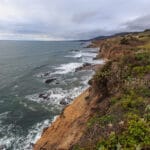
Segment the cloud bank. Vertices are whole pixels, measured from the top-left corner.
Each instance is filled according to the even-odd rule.
[[[83,39],[87,39],[102,35],[109,35],[117,32],[128,31],[140,31],[150,27],[150,11],[149,7],[150,5],[150,0],[114,0],[116,1],[110,0],[41,0],[0,0],[0,39],[29,40],[62,40]]]

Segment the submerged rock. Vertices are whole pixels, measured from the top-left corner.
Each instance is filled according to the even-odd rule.
[[[69,51],[75,52],[79,52],[81,50],[76,49],[73,49]]]
[[[47,79],[46,78],[45,83],[48,84],[56,80],[56,78],[49,78],[51,79]]]
[[[67,99],[62,99],[60,102],[61,105],[65,105],[70,104],[65,100]]]
[[[48,96],[48,94],[40,93],[39,96],[39,98],[48,99],[49,94]]]
[[[42,132],[42,136],[48,128],[49,127],[45,127]]]
[[[45,76],[45,77],[50,75],[50,72],[47,72],[42,75]]]
[[[76,70],[75,71],[88,70],[92,69],[92,66],[94,66],[89,63],[85,63],[80,67],[76,68]]]

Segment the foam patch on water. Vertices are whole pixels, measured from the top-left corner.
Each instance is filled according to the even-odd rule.
[[[78,86],[80,87],[75,87],[69,90],[64,90],[61,88],[54,88],[49,90],[45,92],[44,91],[42,96],[41,97],[39,93],[31,95],[26,96],[26,98],[32,101],[34,101],[40,103],[44,103],[49,105],[58,106],[59,108],[60,103],[62,100],[68,103],[69,103],[76,97],[81,93],[88,87],[86,86]]]
[[[3,118],[5,120],[8,116],[9,112],[3,112],[5,113],[1,113],[0,116],[0,133],[1,133],[3,137],[0,138],[0,149],[2,150],[6,150],[11,146],[13,141],[15,140],[15,136],[11,133],[11,131],[13,127],[13,125],[11,124],[7,126],[4,126],[3,123]]]
[[[70,55],[69,57],[79,58],[83,57],[82,53],[80,53],[82,52],[78,53],[72,56]]]
[[[70,72],[75,72],[75,69],[83,65],[83,63],[70,63],[66,64],[62,64],[58,67],[55,68],[55,70],[58,70],[53,73],[51,74],[66,74]]]
[[[24,149],[25,150],[30,150],[34,147],[33,146],[38,139],[40,138],[44,128],[49,126],[51,122],[48,118],[47,120],[45,120],[36,124],[33,126],[28,130],[28,134],[27,136],[23,138],[23,137],[18,138],[16,142],[16,146],[14,146],[14,149],[16,150],[16,149],[20,150]],[[22,144],[19,144],[20,143]]]
[[[33,146],[38,139],[40,138],[44,128],[50,126],[52,122],[54,122],[58,116],[55,116],[52,121],[48,119],[41,121],[43,122],[39,122],[34,125],[28,130],[28,134],[26,135],[21,134],[23,135],[21,136],[16,133],[18,132],[14,132],[14,130],[18,131],[19,130],[23,130],[20,127],[13,124],[11,124],[7,126],[4,127],[2,123],[3,120],[1,119],[6,119],[8,116],[9,112],[5,112],[5,113],[0,114],[0,133],[5,136],[2,136],[0,139],[0,149],[3,150],[11,149],[14,150],[32,150],[33,148]]]
[[[72,54],[65,57],[69,57],[80,58],[82,63],[98,64],[103,64],[106,62],[102,59],[95,60],[94,58],[96,57],[99,50],[98,48],[87,48],[83,50],[82,50],[79,52],[72,52]]]
[[[92,58],[96,57],[97,53],[89,52],[84,51],[86,52],[82,51],[79,51],[81,52],[74,52],[70,55],[64,56],[67,57],[79,58],[86,57],[92,57]]]
[[[93,60],[95,59],[91,58],[84,57],[83,59],[82,57],[82,62],[87,63],[94,64],[92,65],[96,64],[94,65],[99,64],[104,64],[105,62],[105,60],[101,59]]]
[[[58,117],[56,115],[53,120],[53,121],[52,121],[48,119],[38,123],[32,126],[28,131],[28,135],[26,137],[17,135],[17,134],[12,133],[13,127],[14,126],[10,125],[7,127],[9,132],[9,134],[8,134],[2,138],[0,140],[0,145],[2,150],[8,150],[6,149],[10,148],[14,150],[32,150],[33,148],[33,146],[38,139],[40,138],[44,128],[49,126],[50,124],[51,123]],[[16,129],[17,131],[17,126]]]
[[[42,72],[35,75],[35,76],[39,78],[50,77],[51,77],[51,72],[43,72],[45,73]]]

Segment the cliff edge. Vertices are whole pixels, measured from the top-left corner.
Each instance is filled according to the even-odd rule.
[[[89,95],[89,89],[87,89],[87,90],[77,97],[73,102],[73,103],[67,106],[62,113],[50,127],[43,132],[42,136],[37,142],[34,147],[34,150],[67,150],[78,141],[81,137],[86,128],[85,128],[87,120],[90,118],[91,114],[91,109],[95,103],[94,100],[90,102],[86,100],[86,96],[87,98]]]

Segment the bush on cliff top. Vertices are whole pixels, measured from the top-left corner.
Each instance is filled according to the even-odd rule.
[[[127,129],[120,134],[118,136],[116,133],[112,132],[111,133],[107,139],[104,139],[99,142],[98,142],[97,146],[97,150],[102,149],[102,148],[108,150],[115,150],[119,148],[119,149],[128,150],[126,149],[134,150],[138,148],[139,147],[140,149],[144,148],[148,148],[150,145],[150,126],[149,128],[150,123],[145,120],[136,116],[136,118],[131,118],[133,119],[128,120]]]

